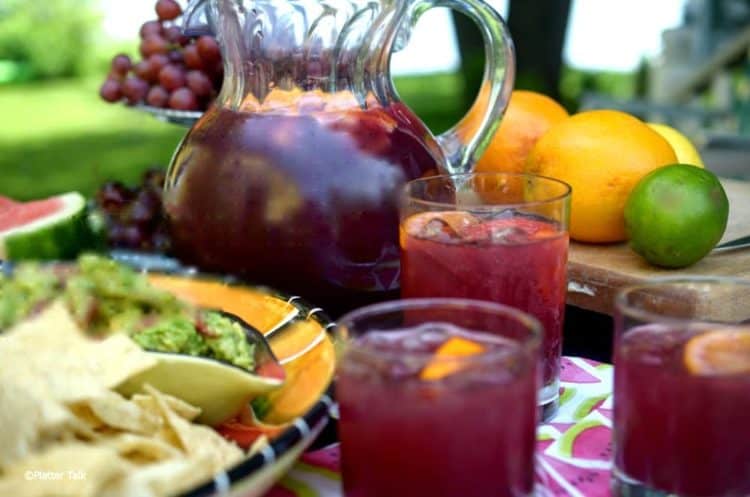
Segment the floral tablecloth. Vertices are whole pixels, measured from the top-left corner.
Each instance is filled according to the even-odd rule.
[[[539,427],[537,449],[537,495],[549,497],[565,496],[578,497],[605,497],[610,495],[609,486],[611,464],[612,388],[612,366],[585,359],[565,357],[562,362],[561,385],[561,406],[555,418]],[[323,449],[307,453],[281,481],[265,497],[341,497],[338,445],[334,445]]]

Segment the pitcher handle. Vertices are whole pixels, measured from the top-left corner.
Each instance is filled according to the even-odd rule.
[[[485,57],[485,69],[479,93],[470,110],[455,126],[438,136],[437,139],[446,156],[448,172],[452,174],[470,172],[476,162],[489,144],[499,124],[500,119],[506,108],[512,91],[515,77],[515,51],[510,33],[503,19],[497,11],[482,0],[413,0],[409,6],[409,11],[403,20],[414,26],[423,12],[434,7],[448,7],[466,15],[476,23],[481,32],[484,41]],[[477,125],[476,115],[482,116]]]

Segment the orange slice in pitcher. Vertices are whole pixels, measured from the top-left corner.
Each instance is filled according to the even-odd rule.
[[[726,375],[750,373],[750,329],[745,330],[711,331],[695,336],[688,341],[685,347],[684,357],[686,366],[691,373],[701,375]]]
[[[461,369],[461,358],[483,353],[485,349],[483,346],[470,340],[458,337],[452,337],[442,344],[436,351],[434,357],[421,372],[420,377],[423,380],[438,380],[454,373]]]

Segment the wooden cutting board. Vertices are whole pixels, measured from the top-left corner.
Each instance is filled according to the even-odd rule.
[[[656,277],[695,275],[710,276],[729,276],[750,278],[750,248],[726,252],[712,253],[694,265],[687,268],[676,270],[660,269],[650,265],[625,244],[605,245],[596,245],[571,242],[568,269],[568,290],[567,303],[581,308],[612,315],[614,297],[617,291],[625,286],[638,283]],[[750,235],[750,182],[731,180],[721,180],[730,202],[730,210],[727,230],[722,241],[726,241],[745,236]],[[737,296],[715,295],[716,302],[703,303],[707,305],[723,305],[723,302],[737,301]],[[750,296],[744,295],[746,307],[750,308]],[[684,297],[674,295],[674,300],[678,301]]]

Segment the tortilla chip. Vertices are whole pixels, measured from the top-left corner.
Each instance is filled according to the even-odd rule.
[[[134,433],[147,434],[155,433],[162,426],[162,418],[155,413],[144,410],[134,402],[129,401],[116,392],[106,391],[101,395],[83,402],[90,408],[92,413],[104,424],[113,428]]]
[[[268,438],[265,434],[259,436],[252,444],[247,451],[247,456],[253,455],[260,451],[269,444]]]
[[[51,348],[66,347],[70,344],[87,340],[62,300],[57,300],[48,306],[41,312],[19,323],[4,333],[0,339],[7,341],[12,340],[17,343],[21,343],[33,346],[47,346]],[[44,342],[38,341],[44,338]]]
[[[130,473],[128,478],[119,481],[114,485],[110,486],[100,497],[164,497],[179,494],[194,487],[210,478],[210,474],[206,474],[206,466],[203,461],[186,459],[172,459],[140,468]]]
[[[207,426],[193,424],[184,419],[171,410],[166,399],[162,393],[149,385],[145,385],[144,390],[155,398],[165,420],[177,437],[184,451],[191,457],[208,458],[208,465],[213,473],[220,471],[239,461],[243,458],[242,449],[226,440],[215,431]]]
[[[0,373],[0,381],[23,382],[25,387],[32,389],[42,396],[64,402],[73,402],[102,395],[102,391],[116,386],[128,379],[156,365],[157,361],[126,336],[118,334],[101,341],[90,339],[78,328],[63,305],[57,302],[31,320],[23,322],[0,338],[0,364],[4,365]]]
[[[108,388],[114,388],[130,378],[156,365],[158,361],[142,349],[125,334],[114,334],[98,344],[90,342],[89,347],[94,348],[100,363],[92,367],[92,373],[101,374],[103,385]]]
[[[43,432],[54,432],[62,430],[70,420],[72,416],[64,407],[25,388],[18,384],[2,381],[0,372],[0,430],[0,470],[6,466],[30,454],[39,444]],[[0,371],[5,370],[7,366],[3,364]],[[0,495],[14,495],[1,492]]]
[[[6,469],[0,482],[0,494],[5,495],[32,497],[46,497],[50,496],[61,497],[91,497],[99,495],[102,489],[127,475],[130,465],[119,457],[113,449],[77,443],[58,446],[27,458]]]
[[[80,433],[90,438],[94,435],[89,427],[79,422],[63,404],[107,396],[110,387],[156,364],[155,360],[124,335],[117,335],[102,341],[91,340],[82,333],[62,303],[56,302],[34,318],[23,322],[0,337],[0,427],[0,469],[35,450],[44,448],[44,441],[71,439],[73,434]]]
[[[200,415],[201,409],[186,402],[178,398],[168,394],[162,393],[163,397],[166,401],[171,410],[190,422]],[[155,398],[149,395],[136,394],[130,399],[135,403],[145,410],[155,413],[161,416],[159,407]]]
[[[156,360],[124,335],[114,335],[102,340],[90,339],[78,328],[65,307],[57,302],[34,318],[19,325],[0,338],[0,496],[49,497],[87,496],[118,497],[162,497],[184,491],[201,483],[243,458],[242,451],[210,428],[191,423],[202,411],[178,398],[164,394],[147,385],[144,394],[138,394],[129,400],[111,389],[156,364]]]
[[[89,405],[85,403],[71,404],[68,408],[75,418],[78,426],[84,426],[89,430],[94,431],[100,429],[105,426],[104,422],[96,416]]]
[[[182,454],[179,449],[155,437],[148,437],[127,433],[121,433],[111,437],[103,438],[100,443],[113,448],[123,457],[136,464],[142,464],[147,462],[160,461],[173,458],[181,458]]]

